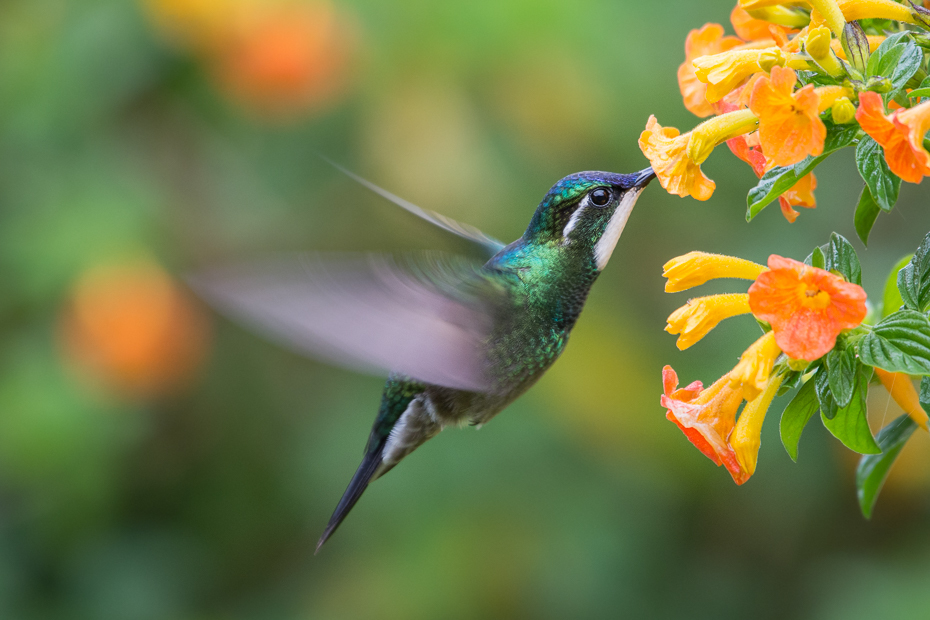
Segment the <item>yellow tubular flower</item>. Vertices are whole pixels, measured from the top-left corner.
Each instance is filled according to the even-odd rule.
[[[738,3],[740,7],[747,11],[750,11],[764,8],[777,6],[786,2],[786,0],[739,0]]]
[[[848,97],[853,93],[841,86],[826,86],[813,89],[819,98],[818,109],[819,114],[833,107],[840,99],[844,98],[849,101]]]
[[[744,352],[736,366],[730,371],[729,376],[731,387],[742,387],[743,398],[748,401],[752,401],[762,392],[766,385],[777,357],[781,354],[781,350],[776,343],[774,333],[769,332],[760,338]]]
[[[916,424],[925,430],[928,430],[928,416],[920,403],[918,394],[909,376],[903,373],[892,373],[875,367],[876,375],[895,401],[911,418]]]
[[[844,14],[836,0],[807,0],[811,7],[819,12],[822,16],[825,22],[837,37],[842,36],[846,21]]]
[[[891,0],[837,0],[838,5],[847,21],[873,18],[894,20],[909,23],[916,23],[909,7]],[[812,6],[815,2],[810,2]]]
[[[730,278],[754,280],[762,273],[769,269],[765,266],[740,258],[694,251],[670,260],[663,265],[663,276],[668,280],[665,286],[665,292],[669,293],[683,291],[705,283],[711,279]]]
[[[697,164],[703,163],[711,153],[716,146],[730,139],[753,131],[758,124],[758,119],[749,109],[743,109],[723,114],[712,118],[700,124],[692,130],[687,149],[688,157]]]
[[[671,314],[668,318],[665,330],[674,335],[680,335],[676,344],[680,350],[687,349],[708,334],[718,323],[724,319],[751,312],[747,294],[724,294],[691,299],[688,303]]]
[[[708,85],[706,96],[707,102],[714,103],[721,99],[754,73],[759,72],[763,70],[759,63],[761,55],[771,49],[775,53],[782,53],[776,46],[762,50],[733,50],[712,55],[700,57],[692,61],[695,70],[695,74],[700,81]]]
[[[758,454],[761,443],[761,429],[768,409],[782,382],[783,378],[779,375],[769,379],[763,391],[745,406],[728,441],[735,452],[742,469],[748,477],[754,473],[757,464]]]
[[[831,75],[835,77],[844,75],[845,71],[842,65],[835,55],[831,46],[832,41],[831,32],[828,28],[821,26],[809,30],[808,34],[805,40],[805,50],[817,64]]]
[[[746,11],[754,18],[778,25],[785,26],[791,28],[802,28],[808,25],[810,20],[808,15],[804,11],[796,10],[780,5],[756,8]]]

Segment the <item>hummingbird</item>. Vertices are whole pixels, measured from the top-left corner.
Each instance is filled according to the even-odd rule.
[[[210,271],[192,279],[192,285],[211,303],[286,345],[336,363],[363,370],[389,373],[361,462],[318,541],[317,553],[348,515],[370,483],[394,468],[400,461],[447,426],[483,425],[530,388],[561,355],[594,282],[607,264],[640,193],[655,176],[651,167],[631,175],[589,170],[564,177],[551,187],[536,209],[523,236],[506,245],[472,227],[410,203],[336,165],[361,184],[446,231],[468,240],[479,251],[480,260],[434,253],[399,256],[375,255],[282,259],[244,268]]]

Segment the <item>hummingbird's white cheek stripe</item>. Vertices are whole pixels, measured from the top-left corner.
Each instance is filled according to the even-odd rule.
[[[579,204],[578,208],[575,210],[570,219],[563,230],[563,244],[567,244],[569,241],[569,233],[577,226],[583,212],[588,205],[588,196],[585,196]]]
[[[413,399],[399,418],[392,429],[387,440],[382,456],[382,460],[385,464],[390,465],[400,461],[404,456],[408,438],[406,436],[407,425],[411,417],[418,414],[420,409],[420,403],[419,399]]]
[[[625,193],[611,218],[604,232],[595,247],[594,254],[597,270],[603,270],[610,258],[638,197],[643,189],[631,189]]]

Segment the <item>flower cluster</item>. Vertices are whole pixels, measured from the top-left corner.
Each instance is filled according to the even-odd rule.
[[[843,147],[855,146],[857,167],[864,184],[854,217],[857,234],[865,245],[878,215],[894,208],[902,181],[917,183],[930,174],[930,155],[924,137],[930,127],[930,83],[925,56],[930,48],[930,10],[913,0],[856,0],[740,0],[729,17],[736,36],[727,36],[722,25],[711,23],[689,33],[678,80],[685,108],[705,120],[684,134],[650,116],[638,144],[667,192],[708,201],[716,186],[701,170],[701,165],[722,143],[760,179],[747,196],[747,221],[777,199],[788,222],[798,219],[797,207],[816,207],[814,168]],[[728,470],[737,485],[746,482],[756,470],[761,428],[775,397],[794,392],[780,419],[781,439],[795,461],[802,429],[818,411],[825,427],[847,447],[863,454],[856,477],[861,508],[867,517],[901,447],[917,427],[927,428],[930,393],[930,233],[914,255],[893,270],[879,308],[867,306],[857,254],[847,240],[834,233],[829,244],[816,248],[804,263],[772,254],[766,266],[737,258],[693,252],[665,264],[666,292],[684,291],[716,277],[752,280],[748,292],[697,297],[669,315],[666,331],[677,335],[680,350],[695,344],[726,318],[751,314],[764,331],[729,372],[705,389],[699,380],[679,389],[677,373],[668,365],[663,370],[662,404],[668,416],[703,454]],[[873,437],[867,417],[866,398],[871,384],[882,385],[905,413]],[[921,377],[919,393],[911,379]]]
[[[857,143],[861,158],[883,159],[878,168],[887,179],[865,178],[872,203],[888,211],[900,180],[916,183],[930,173],[930,155],[922,140],[930,124],[930,80],[925,85],[924,46],[930,46],[930,37],[921,30],[906,30],[911,26],[921,29],[930,26],[930,11],[909,1],[902,5],[892,0],[809,0],[808,4],[767,0],[740,0],[729,17],[737,36],[725,36],[723,27],[711,22],[689,34],[685,43],[685,59],[677,74],[685,107],[699,117],[711,117],[686,133],[661,125],[651,116],[638,144],[651,163],[663,188],[674,194],[708,200],[716,186],[699,168],[716,146],[724,144],[762,180],[749,197],[749,218],[778,198],[784,215],[791,223],[798,217],[797,206],[814,208],[816,180],[811,171],[823,158],[839,148]],[[889,21],[898,22],[900,31],[889,34]],[[884,188],[895,186],[893,198]],[[858,231],[866,238],[869,230]]]
[[[826,427],[847,446],[864,454],[884,455],[868,427],[865,404],[872,372],[909,417],[910,424],[927,428],[928,417],[909,375],[916,374],[930,379],[930,362],[906,341],[914,338],[930,341],[930,322],[925,311],[930,304],[930,290],[920,288],[924,283],[930,288],[930,274],[919,265],[930,261],[930,234],[907,267],[891,275],[901,281],[901,307],[883,307],[883,319],[870,326],[865,292],[859,284],[861,270],[855,251],[846,239],[834,233],[828,246],[816,248],[805,263],[771,254],[767,267],[741,258],[694,252],[673,259],[664,265],[667,293],[686,290],[717,278],[735,278],[753,281],[747,293],[714,295],[692,299],[669,316],[666,331],[678,336],[678,347],[683,350],[698,342],[724,319],[750,313],[763,327],[763,334],[747,348],[731,371],[705,389],[700,381],[678,389],[678,376],[670,366],[663,368],[663,394],[660,401],[668,419],[676,424],[699,450],[718,465],[723,465],[737,484],[744,484],[755,472],[763,422],[775,396],[795,386],[803,385],[782,415],[782,440],[794,459],[800,432],[813,413],[820,409]]]

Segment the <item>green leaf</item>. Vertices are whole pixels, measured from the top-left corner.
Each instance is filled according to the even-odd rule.
[[[850,282],[861,285],[861,266],[856,251],[846,238],[834,232],[831,234],[831,238],[824,254],[826,270],[839,272]]]
[[[766,173],[749,193],[747,199],[748,206],[747,215],[747,221],[751,220],[766,206],[776,199],[783,193],[792,187],[831,154],[837,150],[854,144],[859,130],[857,124],[847,125],[834,125],[827,123],[828,130],[822,154],[815,157],[809,156],[795,165],[786,167],[776,167]]]
[[[864,136],[860,140],[856,149],[856,159],[857,167],[861,176],[868,186],[871,196],[877,206],[884,211],[890,211],[897,201],[901,183],[901,179],[891,171],[886,162],[882,148],[875,140],[868,136]]]
[[[914,255],[905,267],[898,272],[897,281],[898,288],[906,307],[915,310],[924,311],[930,303],[930,232],[924,238]]]
[[[815,389],[815,382],[813,378],[804,383],[787,406],[782,414],[780,422],[780,433],[782,442],[786,450],[793,461],[797,462],[799,441],[804,428],[810,419],[819,410],[819,403]]]
[[[919,396],[919,400],[922,406],[926,409],[930,408],[930,377],[925,376],[921,379]]]
[[[897,285],[898,272],[910,261],[913,255],[909,255],[900,260],[892,269],[888,276],[884,287],[881,317],[883,318],[900,309],[904,303]]]
[[[924,87],[915,89],[907,93],[908,98],[921,97],[926,97],[930,96],[930,87]]]
[[[857,369],[858,364],[854,347],[841,350],[835,348],[828,353],[825,360],[826,364],[828,383],[831,392],[839,407],[847,407],[851,401],[856,383]]]
[[[859,341],[859,357],[864,364],[881,368],[890,372],[902,372],[913,375],[930,375],[930,320],[922,313],[907,309],[902,309],[887,316]]]
[[[821,247],[817,246],[805,260],[804,263],[824,270],[826,262],[825,255]]]
[[[867,418],[867,398],[868,386],[873,370],[869,366],[859,365],[859,369],[856,375],[856,384],[853,396],[847,406],[839,408],[833,418],[827,418],[821,410],[824,426],[847,447],[862,454],[879,454],[881,450],[872,435]]]
[[[856,474],[856,484],[859,503],[863,514],[866,518],[870,518],[879,493],[895,460],[905,444],[917,426],[906,413],[895,420],[880,431],[877,438],[881,454],[863,456],[859,462]]]
[[[854,221],[856,232],[863,244],[867,246],[870,232],[881,210],[874,200],[867,185],[863,187],[855,212]]]
[[[814,378],[816,396],[817,396],[822,415],[827,419],[833,419],[839,408],[833,395],[829,383],[828,372],[821,371],[817,373]]]
[[[923,57],[922,51],[910,38],[909,33],[905,31],[889,36],[870,56],[866,69],[867,77],[879,76],[890,78],[894,89],[883,95],[886,102],[902,91],[907,83],[920,67]]]

